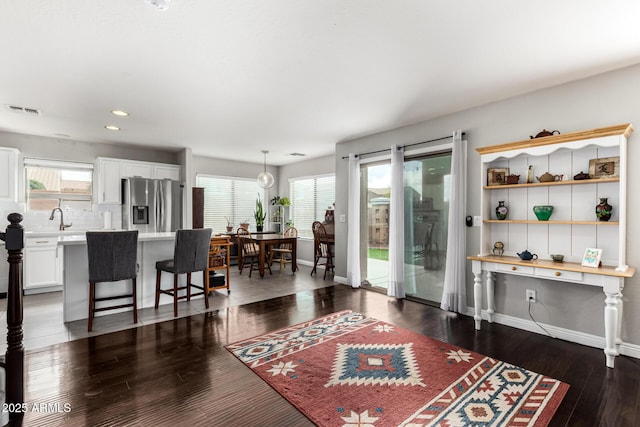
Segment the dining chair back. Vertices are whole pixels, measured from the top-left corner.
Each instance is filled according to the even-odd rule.
[[[270,248],[269,261],[269,265],[271,265],[273,261],[274,256],[279,255],[280,271],[287,265],[285,264],[291,262],[291,258],[293,250],[293,245],[290,243],[282,243],[277,247]],[[287,228],[283,234],[284,237],[298,237],[298,230],[292,226]]]
[[[322,258],[326,261],[324,262],[325,270],[323,278],[326,279],[326,275],[328,270],[334,271],[334,266],[333,257],[334,259],[333,248],[334,244],[328,237],[324,226],[320,221],[316,221],[312,224],[312,228],[314,236],[314,264],[311,275],[316,272],[317,265]]]
[[[241,257],[239,264],[241,274],[245,266],[245,262],[249,260],[250,264],[249,277],[251,277],[254,263],[258,266],[260,255],[260,246],[252,240],[252,235],[247,229],[240,227],[237,231],[237,240]],[[266,262],[270,274],[272,274],[270,264]]]

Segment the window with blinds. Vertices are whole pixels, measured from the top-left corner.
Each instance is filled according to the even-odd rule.
[[[327,208],[335,203],[335,175],[324,175],[312,177],[292,179],[290,181],[291,217],[298,231],[299,237],[313,237],[311,226],[314,221],[323,221]]]
[[[255,179],[248,179],[228,177],[220,177],[204,175],[196,175],[196,186],[204,188],[204,228],[212,228],[213,232],[225,232],[228,221],[236,230],[241,222],[247,222],[255,227],[254,213],[257,199],[260,198],[266,207],[264,189],[260,188]]]
[[[25,169],[27,209],[31,211],[40,210],[50,211],[57,206],[65,210],[76,211],[92,211],[93,164],[30,158],[24,158]]]

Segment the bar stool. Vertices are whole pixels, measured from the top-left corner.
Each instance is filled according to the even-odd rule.
[[[95,312],[129,307],[133,307],[133,315],[134,323],[137,323],[137,303],[136,288],[137,266],[137,252],[138,230],[131,231],[119,231],[107,232],[99,231],[86,233],[89,273],[89,306],[88,331],[92,332],[92,325]],[[96,298],[95,294],[96,282],[113,282],[132,279],[132,289],[131,293]],[[107,306],[96,308],[96,302],[119,299],[132,298],[132,303]]]
[[[205,229],[182,229],[176,231],[176,236],[174,252],[174,259],[166,260],[156,262],[156,279],[155,310],[159,305],[160,294],[165,294],[173,297],[174,313],[174,317],[177,317],[178,310],[177,305],[179,299],[187,299],[189,302],[192,296],[204,295],[205,303],[205,307],[209,309],[209,301],[205,289],[208,278],[208,263],[210,239],[212,230],[209,228]],[[174,278],[173,284],[173,288],[167,289],[161,289],[161,274],[163,271],[172,273]],[[201,271],[203,274],[203,286],[199,286],[191,283],[191,273]],[[178,287],[178,278],[180,274],[186,274],[186,285]],[[201,290],[203,292],[191,293],[191,287]],[[186,295],[177,295],[182,290],[186,290]]]

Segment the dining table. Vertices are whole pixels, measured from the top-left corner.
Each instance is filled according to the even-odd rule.
[[[264,277],[264,268],[267,258],[267,249],[273,246],[281,244],[291,244],[291,264],[293,273],[297,272],[297,237],[293,236],[287,236],[277,233],[270,233],[268,234],[251,234],[250,240],[259,246],[259,256],[258,265],[260,277]],[[241,255],[242,250],[238,252],[239,262],[240,266],[242,262]]]

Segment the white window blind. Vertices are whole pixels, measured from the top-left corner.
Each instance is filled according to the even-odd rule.
[[[320,176],[304,178],[299,178],[290,180],[291,217],[300,237],[313,237],[311,226],[314,221],[324,221],[324,216],[328,207],[333,205],[335,201],[335,175],[329,176]]]
[[[256,205],[256,199],[260,198],[265,206],[264,189],[260,188],[255,179],[248,179],[228,177],[220,177],[205,175],[196,175],[196,186],[204,188],[204,227],[211,228],[215,232],[225,232],[228,218],[235,230],[241,222],[247,222],[255,227],[254,213]]]

